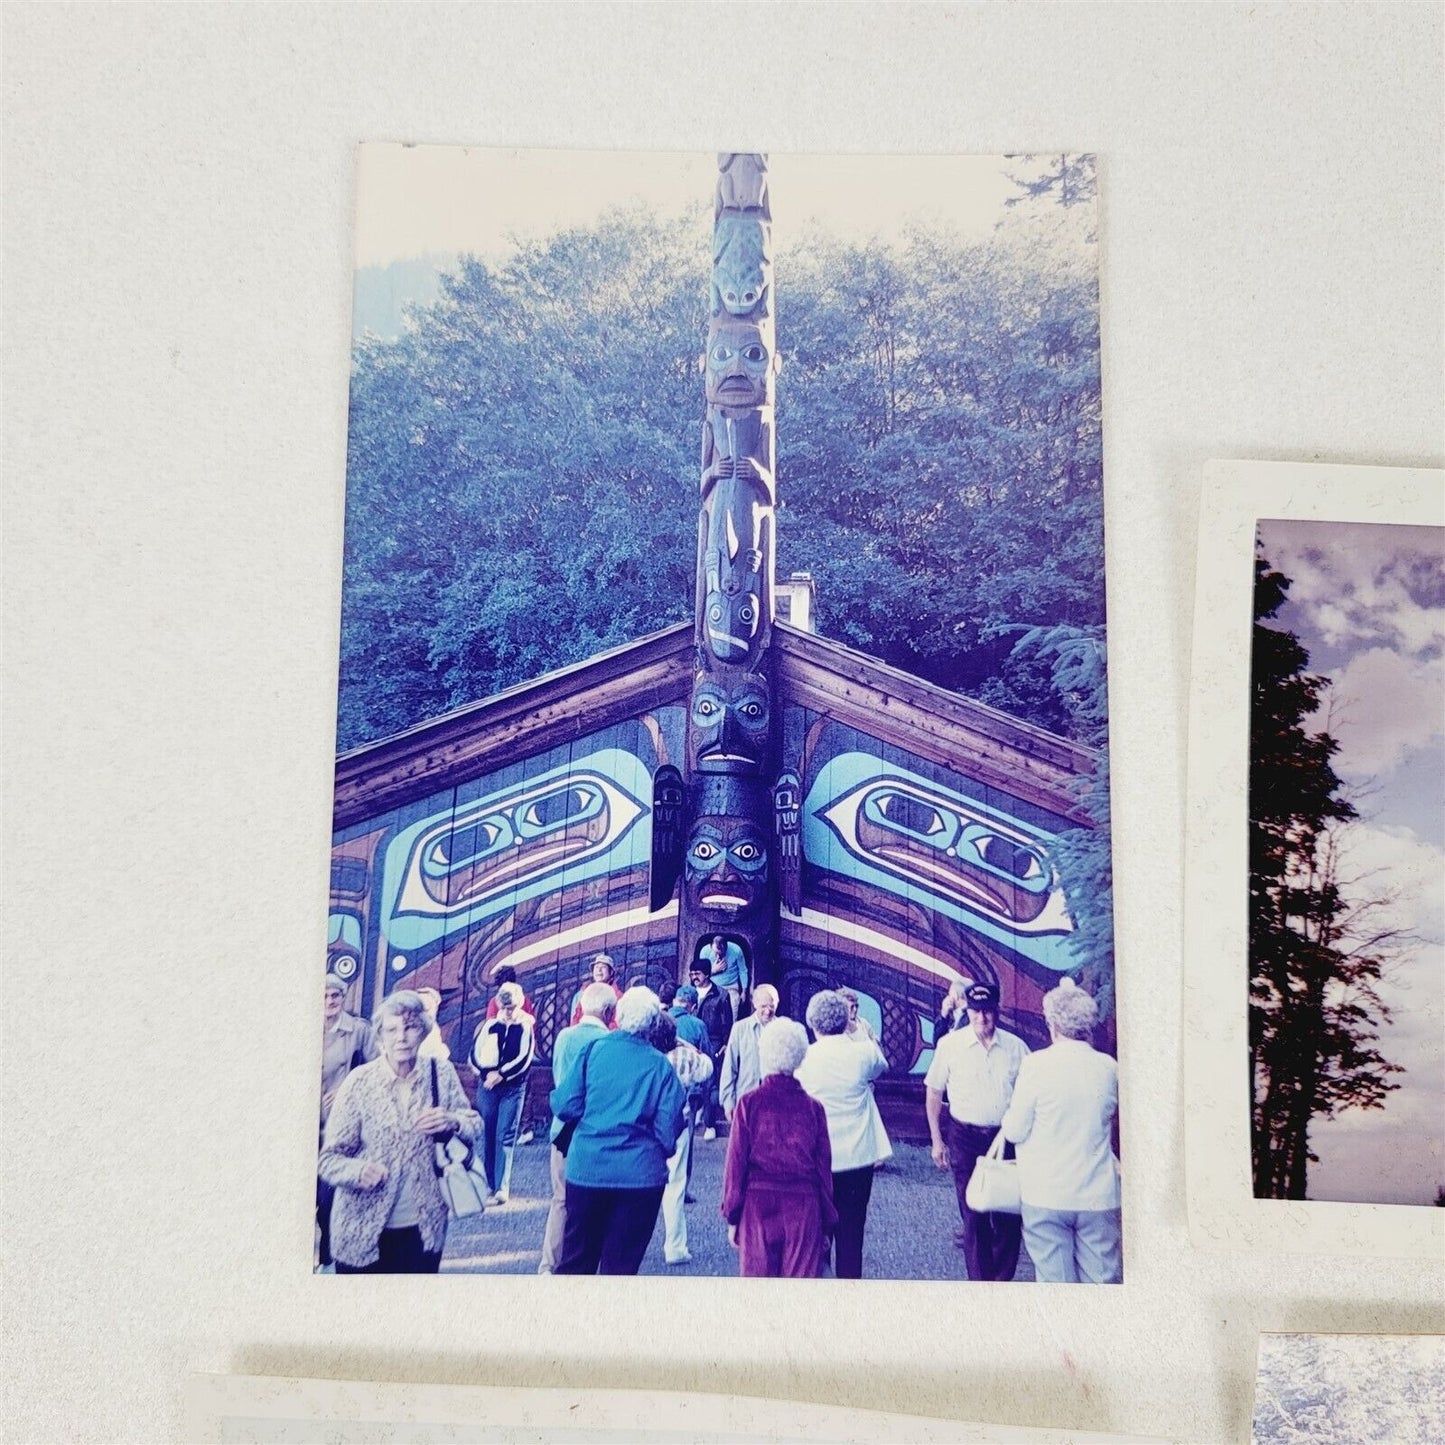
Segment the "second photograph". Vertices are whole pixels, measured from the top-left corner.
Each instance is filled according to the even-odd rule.
[[[325,963],[315,1268],[329,1272],[596,1273],[1118,1283],[1122,1277],[1109,794],[1095,168],[1089,155],[924,158],[521,152],[375,145],[361,148],[329,943]]]

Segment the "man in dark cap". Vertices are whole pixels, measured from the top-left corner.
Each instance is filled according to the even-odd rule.
[[[710,1089],[704,1109],[704,1140],[716,1139],[717,1115],[721,1112],[718,1104],[717,1083],[720,1079],[723,1058],[734,1019],[730,1000],[727,994],[712,982],[708,965],[695,958],[690,969],[690,985],[697,993],[696,1013],[706,1028],[709,1038],[709,1052],[715,1064],[714,1081]]]
[[[972,983],[964,993],[968,1022],[939,1039],[926,1078],[926,1110],[932,1141],[932,1156],[938,1168],[952,1168],[962,1225],[957,1240],[963,1250],[970,1280],[1012,1280],[1017,1265],[1021,1236],[1021,1218],[1011,1214],[976,1213],[967,1207],[966,1190],[976,1162],[992,1143],[1011,1099],[1020,1064],[1030,1050],[1019,1037],[998,1027],[1000,991],[992,984]],[[1012,1157],[1012,1146],[1008,1146],[1005,1157]]]

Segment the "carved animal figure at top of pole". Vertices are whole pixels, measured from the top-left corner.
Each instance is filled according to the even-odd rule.
[[[720,154],[715,209],[711,312],[703,364],[705,405],[700,503],[695,636],[703,672],[727,666],[766,673],[765,656],[770,642],[773,609],[775,477],[773,425],[777,358],[772,306],[773,264],[766,158],[757,154]]]
[[[715,200],[715,219],[728,210],[756,212],[771,221],[766,156],[755,153],[720,153],[718,157],[719,176]]]

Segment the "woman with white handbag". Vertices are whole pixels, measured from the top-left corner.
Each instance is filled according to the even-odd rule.
[[[319,1163],[320,1177],[336,1187],[330,1240],[337,1273],[438,1272],[445,1243],[449,1211],[438,1181],[435,1145],[454,1136],[473,1142],[480,1131],[480,1117],[470,1106],[452,1063],[437,1058],[418,1063],[418,1051],[432,1025],[421,997],[403,989],[384,999],[374,1019],[380,1057],[350,1072],[339,1088],[329,1116]]]
[[[1016,1145],[1024,1242],[1040,1282],[1118,1283],[1122,1278],[1119,1172],[1112,1146],[1112,1131],[1117,1112],[1117,1062],[1110,1056],[1094,1049],[1089,1040],[1100,1015],[1094,999],[1067,977],[1043,998],[1043,1011],[1053,1039],[1050,1047],[1029,1055],[1020,1067],[1012,1099],[1001,1125],[1002,1136]]]

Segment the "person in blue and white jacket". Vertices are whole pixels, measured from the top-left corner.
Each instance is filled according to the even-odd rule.
[[[669,1267],[691,1263],[685,1213],[686,1189],[690,1172],[692,1132],[685,1124],[676,1147],[668,1162],[668,1178],[662,1200],[664,1228],[664,1261]],[[696,1090],[708,1083],[715,1069],[710,1055],[680,1037],[675,1019],[667,1012],[662,1012],[653,1023],[651,1037],[654,1047],[668,1058],[690,1102]]]
[[[482,1162],[490,1193],[487,1203],[492,1206],[508,1203],[513,1154],[526,1077],[535,1053],[534,1022],[523,1009],[524,992],[516,982],[503,983],[497,994],[498,1015],[481,1026],[474,1039],[471,1062],[482,1077],[477,1099],[484,1126]]]

